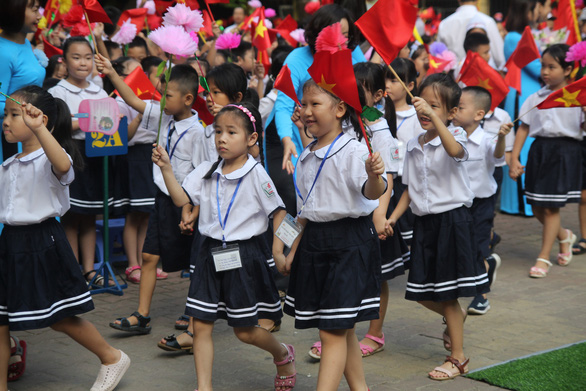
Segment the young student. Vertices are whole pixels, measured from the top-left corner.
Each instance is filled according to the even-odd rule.
[[[461,92],[454,80],[446,74],[433,74],[428,77],[420,87],[420,96],[412,100],[421,125],[425,132],[410,140],[407,146],[403,176],[403,181],[407,188],[388,221],[387,227],[390,235],[398,219],[410,205],[415,216],[414,234],[411,250],[411,263],[406,292],[406,299],[416,301],[445,318],[447,327],[444,345],[451,353],[442,365],[437,367],[427,375],[434,380],[447,380],[468,372],[468,362],[463,349],[463,329],[465,313],[458,301],[458,297],[473,297],[490,291],[485,267],[475,241],[473,221],[469,211],[474,198],[463,161],[467,161],[466,134],[462,128],[446,128],[457,112]]]
[[[287,314],[295,317],[295,328],[318,328],[322,347],[317,390],[336,390],[344,374],[351,389],[367,389],[362,363],[362,356],[355,330],[356,322],[375,320],[379,315],[381,266],[379,242],[371,216],[378,206],[378,198],[385,193],[387,186],[384,163],[378,152],[369,157],[367,147],[342,130],[343,121],[350,120],[355,129],[360,128],[354,111],[336,96],[323,89],[310,79],[303,86],[301,117],[309,133],[316,138],[299,156],[294,176],[298,198],[298,223],[304,227],[293,244],[287,258],[283,254],[284,243],[275,237],[273,243],[273,256],[281,273],[291,275],[284,309]],[[362,104],[364,100],[363,88],[358,84]],[[276,218],[275,227],[281,223]]]
[[[530,110],[544,100],[550,93],[566,86],[573,69],[573,63],[565,60],[569,45],[557,44],[551,46],[542,53],[541,77],[547,86],[528,97],[521,109],[521,113],[531,112],[522,117],[523,124],[517,130],[510,168],[510,177],[515,181],[525,170],[519,161],[520,151],[528,136],[536,138],[530,150],[526,168],[525,195],[532,208],[535,215],[543,226],[543,236],[540,253],[535,264],[530,270],[529,277],[540,278],[546,277],[552,264],[548,259],[556,237],[559,241],[559,251],[556,262],[561,266],[567,266],[572,260],[572,247],[577,238],[569,229],[564,229],[561,224],[560,209],[567,203],[578,203],[580,199],[582,174],[580,142],[584,125],[583,108],[555,108],[544,110]]]
[[[79,170],[75,171],[76,180],[70,185],[71,207],[61,220],[67,236],[75,255],[82,265],[84,276],[88,282],[92,282],[96,285],[103,285],[103,276],[96,276],[94,269],[96,238],[96,215],[103,213],[103,158],[85,158],[83,171]],[[83,37],[71,37],[65,41],[63,48],[64,61],[69,75],[48,91],[55,97],[64,100],[67,104],[72,115],[78,113],[81,101],[88,99],[102,99],[108,96],[104,90],[92,82],[86,80],[93,70],[93,51],[88,41]],[[79,149],[85,157],[85,140],[86,134],[80,130],[78,120],[72,119],[73,137]]]
[[[154,56],[147,56],[140,62],[143,70],[153,85],[156,89],[162,92],[160,79],[157,75],[157,71],[158,67],[163,60],[158,57]]]
[[[417,71],[413,62],[405,58],[397,58],[391,64],[400,79],[399,81],[387,67],[385,73],[386,92],[393,102],[396,112],[396,132],[393,134],[398,141],[399,163],[398,175],[394,178],[392,199],[396,205],[400,199],[406,187],[402,181],[403,170],[406,147],[409,140],[423,132],[410,97],[402,86],[400,80],[404,83],[413,95],[417,95]],[[413,236],[413,228],[414,216],[409,207],[404,215],[398,221],[399,230],[402,237],[409,246]]]
[[[488,37],[486,34],[478,33],[468,33],[464,41],[464,49],[466,54],[469,51],[477,53],[480,57],[490,64],[491,63],[490,50],[490,42]],[[466,59],[465,57],[457,65],[454,71],[454,77],[457,81],[460,75],[461,69]]]
[[[260,97],[264,97],[264,86],[265,70],[263,65],[255,60],[256,51],[250,42],[242,40],[239,46],[232,50],[232,62],[242,68],[252,86],[252,82],[256,80],[256,89]]]
[[[239,105],[226,105],[215,118],[215,140],[220,158],[215,162],[204,162],[185,178],[182,187],[174,176],[168,155],[161,145],[153,149],[153,162],[159,166],[173,202],[178,206],[193,204],[195,212],[199,211],[199,230],[203,240],[194,259],[195,265],[186,306],[186,314],[194,318],[194,355],[198,389],[204,391],[212,389],[213,344],[212,335],[215,320],[219,318],[226,319],[240,340],[271,353],[278,372],[274,382],[275,390],[291,390],[296,384],[295,351],[292,345],[280,344],[271,333],[257,326],[259,318],[266,318],[278,321],[282,316],[280,300],[271,269],[266,260],[268,255],[262,236],[268,228],[269,218],[273,216],[280,221],[285,217],[284,205],[266,171],[248,152],[257,142],[262,143],[261,117],[257,109],[246,101]],[[222,252],[238,259],[222,266],[218,259]]]
[[[467,149],[469,156],[465,164],[474,198],[472,206],[470,210],[473,218],[476,241],[485,263],[489,279],[489,284],[493,283],[496,270],[501,265],[501,260],[497,253],[491,253],[490,241],[494,218],[495,197],[497,189],[497,183],[493,176],[496,164],[504,162],[504,156],[506,143],[505,138],[510,131],[509,124],[504,124],[496,137],[484,131],[481,125],[485,115],[491,108],[491,95],[485,88],[473,86],[463,88],[454,125],[462,127],[468,136]],[[468,314],[484,315],[491,308],[486,294],[476,296],[468,307]]]
[[[135,59],[140,62],[149,55],[148,44],[147,46],[146,40],[139,36],[136,36],[130,44],[129,42],[127,51],[126,56],[131,57]]]
[[[182,209],[174,206],[159,170],[154,170],[153,175],[158,191],[155,197],[155,210],[150,214],[145,243],[143,248],[139,300],[138,310],[126,318],[119,318],[109,325],[118,330],[145,334],[150,332],[150,306],[156,283],[157,264],[161,259],[165,271],[169,272],[183,270],[188,268],[192,240],[198,235],[183,235],[179,227],[182,217]],[[194,155],[196,134],[203,132],[197,113],[191,109],[199,87],[199,79],[194,69],[188,65],[175,65],[172,70],[167,88],[166,101],[161,126],[161,131],[157,144],[168,149],[173,165],[173,170],[178,180],[183,180],[194,168]],[[141,126],[157,129],[160,114],[159,105],[139,99],[114,70],[110,62],[105,57],[96,54],[97,69],[109,78],[127,104],[143,115]]]
[[[83,160],[71,137],[71,117],[67,105],[39,87],[29,86],[15,92],[11,96],[23,105],[7,99],[3,127],[3,133],[9,143],[22,142],[22,152],[6,160],[0,169],[0,182],[4,184],[0,189],[0,222],[5,225],[0,238],[0,389],[8,389],[6,384],[10,346],[9,330],[30,330],[48,327],[66,334],[98,357],[103,365],[91,390],[101,391],[114,389],[130,365],[130,360],[125,353],[110,346],[91,323],[77,315],[91,311],[94,306],[88,289],[62,227],[55,217],[62,216],[69,207],[69,194],[68,187],[74,179],[73,164],[83,164]]]
[[[427,73],[429,69],[429,53],[424,45],[420,45],[414,50],[413,50],[410,58],[414,62],[418,75],[416,81],[417,85],[421,85],[422,81],[427,77]]]

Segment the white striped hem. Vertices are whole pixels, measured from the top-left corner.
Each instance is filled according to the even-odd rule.
[[[525,196],[529,199],[537,201],[547,201],[560,202],[564,202],[570,199],[581,199],[581,191],[571,191],[566,194],[559,195],[553,194],[541,194],[533,193],[525,191]]]
[[[90,293],[89,291],[78,296],[62,300],[55,303],[49,308],[41,310],[30,311],[14,312],[0,311],[0,315],[7,315],[11,322],[18,322],[34,320],[40,320],[49,318],[60,311],[72,307],[80,305],[92,300]],[[6,309],[6,307],[0,307],[2,309]]]
[[[258,316],[258,312],[277,312],[281,311],[281,305],[280,301],[273,303],[268,303],[260,302],[251,307],[238,309],[228,308],[225,302],[220,302],[217,304],[208,303],[193,299],[188,297],[186,306],[196,310],[209,313],[226,312],[229,318],[245,318]]]
[[[295,310],[295,316],[296,320],[330,319],[341,319],[357,317],[359,312],[368,309],[380,307],[380,297],[374,297],[376,298],[363,299],[360,306],[354,307],[343,308],[325,309],[321,309],[314,311],[305,311]],[[287,295],[285,302],[285,304],[294,308],[294,303],[295,299]]]
[[[460,289],[458,288],[472,287],[488,283],[488,277],[487,272],[483,274],[475,277],[458,278],[460,279],[439,283],[417,284],[408,282],[406,290],[413,293],[418,293],[433,292],[437,293]]]
[[[122,198],[124,199],[118,199],[113,202],[114,207],[119,207],[128,205],[135,206],[150,206],[155,204],[155,198],[132,199],[127,198]]]
[[[401,257],[402,258],[398,258],[391,262],[385,264],[381,266],[381,269],[382,273],[387,273],[392,271],[402,266],[403,266],[403,258]]]
[[[103,200],[101,201],[88,201],[71,198],[70,199],[70,204],[74,206],[86,208],[103,208]],[[111,206],[115,203],[113,198],[109,198],[108,201],[108,205]]]
[[[401,235],[403,239],[412,239],[413,235],[413,230],[409,230],[411,231],[401,231]]]

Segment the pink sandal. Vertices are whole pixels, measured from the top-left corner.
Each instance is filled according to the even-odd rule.
[[[127,281],[129,281],[133,283],[138,284],[140,283],[141,273],[140,274],[141,266],[139,265],[134,265],[136,266],[129,267],[125,269],[125,273],[127,277]],[[132,273],[136,270],[139,270],[139,273]]]
[[[294,374],[287,376],[280,376],[277,374],[274,380],[275,391],[285,391],[293,389],[295,385],[297,372],[293,369],[295,371]],[[286,365],[290,363],[294,363],[295,359],[295,350],[293,346],[289,344],[281,344],[288,350],[288,354],[284,360],[280,361],[272,360],[276,366],[282,366]]]
[[[559,244],[564,244],[569,243],[569,252],[565,253],[558,253],[557,261],[560,266],[568,266],[572,260],[573,254],[572,248],[577,239],[576,235],[568,229],[566,229],[567,237],[563,240],[559,240]]]
[[[546,277],[552,264],[550,261],[543,258],[537,258],[537,262],[538,261],[542,262],[548,265],[547,269],[535,266],[534,266],[530,269],[529,276],[532,278],[542,278]]]
[[[375,349],[368,345],[360,343],[360,347],[362,355],[362,357],[367,357],[377,353],[383,351],[385,343],[384,334],[383,334],[382,338],[379,338],[369,334],[365,334],[365,338],[369,339],[373,341],[379,345],[379,347]]]
[[[309,356],[317,360],[320,360],[321,358],[321,341],[317,341],[312,345],[310,350],[308,353]],[[311,350],[315,348],[316,349],[318,354],[315,353]]]
[[[163,280],[168,278],[168,273],[164,272],[161,268],[157,268],[156,271],[157,271],[157,275],[156,279],[159,280]]]

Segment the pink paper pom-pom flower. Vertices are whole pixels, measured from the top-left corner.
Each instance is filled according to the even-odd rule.
[[[567,52],[565,60],[569,62],[574,61],[579,61],[582,67],[586,66],[586,41],[583,41],[571,46],[568,52]]]
[[[272,8],[266,8],[265,11],[265,17],[268,18],[272,18],[276,16],[276,11]]]
[[[197,46],[199,42],[199,38],[197,32],[193,31],[191,32],[189,32],[189,34],[191,38],[196,44]]]
[[[155,14],[156,10],[156,6],[153,0],[147,0],[142,7],[141,7],[142,1],[143,0],[137,0],[136,3],[136,8],[147,8],[147,14],[151,15]]]
[[[165,52],[176,56],[187,57],[192,56],[197,50],[197,45],[183,27],[171,25],[172,26],[163,26],[153,31],[148,37]]]
[[[240,44],[241,40],[241,36],[236,33],[225,33],[220,35],[216,41],[216,48],[221,50],[225,50],[237,48]]]
[[[178,3],[173,7],[168,8],[166,13],[163,17],[164,22],[162,23],[166,26],[182,26],[187,32],[198,31],[203,27],[203,18],[201,12],[198,10],[192,10],[184,4]]]
[[[126,45],[133,41],[137,34],[137,26],[132,23],[130,19],[127,19],[120,27],[119,31],[111,38],[112,41],[117,43],[121,45]]]
[[[444,50],[443,52],[439,53],[436,57],[445,61],[449,63],[448,64],[444,69],[445,73],[453,69],[457,66],[458,61],[456,55],[452,52],[449,50]]]
[[[265,20],[265,27],[270,28],[268,29],[272,29],[273,28],[273,24],[270,20],[266,19]]]
[[[338,22],[324,28],[318,35],[315,46],[316,51],[327,51],[331,53],[335,53],[340,50],[347,48],[347,38],[342,34],[341,29],[341,24]]]
[[[262,7],[262,5],[261,1],[257,0],[250,0],[249,2],[248,0],[248,5],[253,8],[258,8]]]
[[[301,28],[300,28],[293,30],[290,34],[290,36],[298,42],[301,43],[306,43],[305,36],[305,30]]]

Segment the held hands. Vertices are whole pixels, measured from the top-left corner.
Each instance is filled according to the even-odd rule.
[[[503,123],[500,128],[498,133],[498,137],[505,137],[512,129],[514,125],[512,124],[514,123]]]
[[[386,222],[385,225],[385,235],[386,233],[387,237],[395,235],[394,234],[394,228],[396,224],[396,220],[394,219],[392,215],[391,216]]]
[[[96,68],[100,73],[106,75],[104,76],[108,76],[115,73],[115,72],[110,61],[105,57],[98,53],[96,53],[95,56],[95,62]]]
[[[164,148],[161,145],[153,144],[153,148],[152,159],[153,163],[154,163],[162,169],[168,166],[170,167],[170,160],[168,155]]]
[[[194,223],[196,218],[196,214],[194,213],[193,209],[189,209],[184,207],[182,210],[182,214],[180,224],[179,222],[179,227],[182,234],[190,236],[193,235],[194,227]]]
[[[23,103],[21,107],[23,119],[26,125],[30,128],[32,132],[36,134],[37,132],[45,127],[44,119],[44,115],[42,111],[29,103]]]
[[[387,234],[385,229],[387,221],[386,220],[383,216],[379,216],[375,214],[373,217],[373,222],[379,238],[381,240],[386,240],[388,235]]]
[[[415,109],[418,114],[431,118],[434,114],[433,110],[425,100],[419,97],[414,97],[412,102]]]
[[[521,165],[519,159],[512,159],[511,163],[509,167],[509,175],[512,179],[516,181],[524,172],[525,170],[525,166]]]
[[[287,276],[290,275],[292,262],[293,262],[294,254],[292,251],[287,257],[282,253],[277,254],[273,254],[273,257],[275,261],[278,270],[283,276]]]
[[[384,163],[381,157],[379,152],[375,152],[375,153],[368,157],[365,164],[366,171],[369,177],[377,177],[384,174],[385,170]]]

